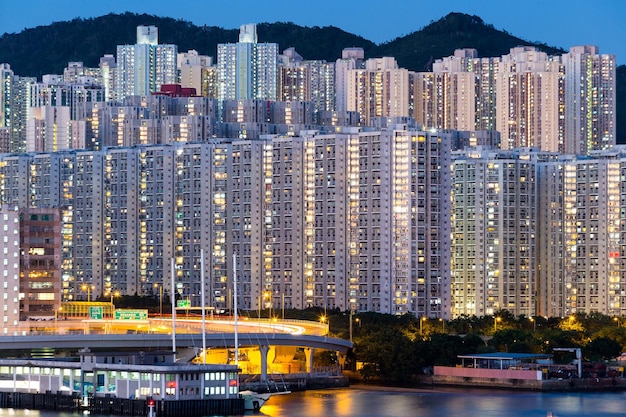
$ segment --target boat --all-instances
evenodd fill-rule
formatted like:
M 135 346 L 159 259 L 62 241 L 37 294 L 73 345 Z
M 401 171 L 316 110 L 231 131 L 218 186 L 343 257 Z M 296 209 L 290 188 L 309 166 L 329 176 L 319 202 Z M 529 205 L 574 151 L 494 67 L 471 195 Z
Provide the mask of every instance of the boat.
M 259 411 L 266 401 L 270 399 L 271 393 L 260 393 L 253 391 L 249 390 L 240 391 L 240 395 L 244 400 L 244 411 Z
M 244 400 L 244 411 L 259 411 L 266 401 L 268 401 L 271 397 L 275 395 L 279 395 L 290 394 L 292 391 L 282 391 L 276 392 L 260 393 L 250 390 L 240 391 L 240 395 Z

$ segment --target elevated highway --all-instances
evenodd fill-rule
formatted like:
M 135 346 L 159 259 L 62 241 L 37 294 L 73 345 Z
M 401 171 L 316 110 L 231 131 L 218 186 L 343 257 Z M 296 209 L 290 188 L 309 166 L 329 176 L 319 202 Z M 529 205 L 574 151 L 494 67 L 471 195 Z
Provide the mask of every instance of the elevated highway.
M 131 349 L 161 350 L 172 349 L 173 343 L 171 335 L 154 333 L 130 334 L 65 334 L 61 335 L 51 334 L 43 334 L 19 336 L 0 336 L 0 350 L 33 350 L 46 348 L 57 349 L 80 349 L 84 348 L 97 349 L 107 348 L 112 350 Z M 266 346 L 279 346 L 302 347 L 329 350 L 345 353 L 352 345 L 349 341 L 324 336 L 283 334 L 277 333 L 270 334 L 264 333 L 246 333 L 237 335 L 240 347 Z M 206 348 L 233 348 L 235 344 L 234 333 L 211 334 L 206 333 Z M 176 335 L 175 343 L 177 348 L 184 349 L 202 348 L 203 342 L 201 334 L 180 333 Z
M 46 349 L 56 352 L 74 352 L 82 349 L 116 351 L 136 350 L 140 351 L 175 350 L 181 361 L 201 358 L 208 363 L 232 363 L 235 343 L 235 322 L 231 319 L 204 320 L 187 318 L 176 320 L 175 325 L 170 318 L 153 318 L 145 320 L 99 320 L 87 319 L 60 320 L 41 322 L 22 322 L 18 329 L 10 329 L 0 337 L 0 356 L 5 352 L 26 352 Z M 239 362 L 243 373 L 259 374 L 262 381 L 267 378 L 268 371 L 278 373 L 290 373 L 292 369 L 300 371 L 293 363 L 297 348 L 304 352 L 305 372 L 313 372 L 313 356 L 316 349 L 337 352 L 340 357 L 352 347 L 352 343 L 346 340 L 329 337 L 327 324 L 300 320 L 258 320 L 246 319 L 237 321 L 237 337 L 240 351 L 244 353 Z

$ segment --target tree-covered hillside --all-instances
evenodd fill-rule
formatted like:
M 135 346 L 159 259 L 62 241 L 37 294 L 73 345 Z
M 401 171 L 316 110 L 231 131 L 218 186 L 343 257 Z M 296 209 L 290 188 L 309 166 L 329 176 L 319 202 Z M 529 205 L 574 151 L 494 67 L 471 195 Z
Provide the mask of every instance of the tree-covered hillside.
M 90 19 L 77 19 L 67 22 L 57 22 L 50 25 L 27 29 L 17 34 L 4 34 L 0 39 L 0 62 L 9 63 L 14 72 L 19 75 L 40 77 L 44 74 L 61 73 L 69 61 L 81 61 L 87 66 L 98 66 L 99 58 L 106 54 L 115 54 L 117 45 L 136 43 L 136 27 L 140 25 L 154 25 L 158 27 L 160 43 L 178 45 L 179 51 L 194 49 L 203 55 L 216 56 L 217 44 L 237 42 L 239 30 L 207 26 L 197 26 L 189 22 L 143 14 L 123 13 L 125 14 L 112 14 Z M 334 27 L 303 27 L 290 23 L 263 23 L 258 25 L 257 30 L 260 42 L 277 42 L 282 50 L 292 46 L 307 59 L 323 59 L 334 60 L 341 55 L 341 51 L 346 45 L 363 47 L 368 52 L 374 49 L 376 45 L 372 42 Z
M 420 30 L 380 45 L 376 50 L 377 56 L 393 56 L 397 59 L 399 66 L 417 71 L 429 71 L 433 60 L 440 58 L 453 55 L 455 49 L 466 48 L 476 49 L 480 57 L 495 57 L 507 54 L 512 47 L 523 45 L 532 45 L 551 55 L 563 53 L 562 49 L 523 40 L 503 31 L 497 30 L 490 24 L 485 24 L 480 17 L 457 13 L 451 13 L 441 19 L 428 25 Z

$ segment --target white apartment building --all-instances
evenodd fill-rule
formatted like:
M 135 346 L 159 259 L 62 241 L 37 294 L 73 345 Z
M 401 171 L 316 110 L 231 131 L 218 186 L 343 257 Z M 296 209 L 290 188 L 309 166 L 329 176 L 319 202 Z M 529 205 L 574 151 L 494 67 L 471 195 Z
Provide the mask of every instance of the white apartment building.
M 70 106 L 41 106 L 41 107 L 30 107 L 30 115 L 27 122 L 26 137 L 26 152 L 53 152 L 70 149 L 72 148 L 72 142 L 70 118 Z
M 511 49 L 509 54 L 502 56 L 496 75 L 497 108 L 496 113 L 496 130 L 501 133 L 501 148 L 506 150 L 522 147 L 532 147 L 551 152 L 563 151 L 565 139 L 564 135 L 565 109 L 562 105 L 564 98 L 562 87 L 563 69 L 559 57 L 551 57 L 533 47 L 517 47 Z
M 218 44 L 217 55 L 218 96 L 219 102 L 230 99 L 254 99 L 277 100 L 278 94 L 278 43 L 258 43 L 256 25 L 252 24 L 240 26 L 239 42 L 232 44 Z
M 453 56 L 436 60 L 433 64 L 432 73 L 417 73 L 417 79 L 425 78 L 415 84 L 416 89 L 415 96 L 416 121 L 428 128 L 468 130 L 495 130 L 496 122 L 496 75 L 499 64 L 499 58 L 478 58 L 478 52 L 474 48 L 456 49 Z
M 212 58 L 209 56 L 199 55 L 197 51 L 193 50 L 189 50 L 188 52 L 180 53 L 179 52 L 177 62 L 179 74 L 179 82 L 183 88 L 194 88 L 197 95 L 201 95 L 203 90 L 202 87 L 202 75 L 204 70 L 212 66 Z
M 615 56 L 607 54 L 600 54 L 596 46 L 573 46 L 568 54 L 550 57 L 533 47 L 512 48 L 510 53 L 501 57 L 479 58 L 476 49 L 458 49 L 453 56 L 437 60 L 433 65 L 433 73 L 417 73 L 415 84 L 415 119 L 426 127 L 466 130 L 497 130 L 501 132 L 503 149 L 531 146 L 544 150 L 572 154 L 587 154 L 594 150 L 606 149 L 615 144 Z
M 3 254 L 2 261 L 3 265 L 0 277 L 0 284 L 3 289 L 3 306 L 0 310 L 0 319 L 3 328 L 2 335 L 10 335 L 14 334 L 20 318 L 20 230 L 19 225 L 20 213 L 16 208 L 3 205 L 0 208 L 0 247 Z
M 452 166 L 452 232 L 451 253 L 452 257 L 451 276 L 452 292 L 450 308 L 452 317 L 493 315 L 500 310 L 508 310 L 514 315 L 536 316 L 535 298 L 537 281 L 535 260 L 537 255 L 536 238 L 538 232 L 536 222 L 536 166 L 538 159 L 531 151 L 518 150 L 510 152 L 477 148 L 456 152 Z
M 538 223 L 542 231 L 539 241 L 543 250 L 538 260 L 541 264 L 540 275 L 541 290 L 539 314 L 551 316 L 564 316 L 580 312 L 591 313 L 598 312 L 603 314 L 620 316 L 626 314 L 626 269 L 624 265 L 624 229 L 623 214 L 626 209 L 626 192 L 623 185 L 626 177 L 626 155 L 623 148 L 612 150 L 595 152 L 592 158 L 564 158 L 560 161 L 540 165 L 540 179 L 538 191 L 541 210 Z
M 472 72 L 458 72 L 454 73 L 448 72 L 432 73 L 417 73 L 414 77 L 414 94 L 415 100 L 414 117 L 428 128 L 461 130 L 465 131 L 474 130 L 476 125 L 476 78 Z
M 199 307 L 203 284 L 208 304 L 221 308 L 232 308 L 232 253 L 236 254 L 242 309 L 319 306 L 319 307 L 415 314 L 437 317 L 447 315 L 449 255 L 445 253 L 449 231 L 449 199 L 439 197 L 449 185 L 442 174 L 449 163 L 450 136 L 397 127 L 393 130 L 364 132 L 357 128 L 326 135 L 311 131 L 299 136 L 270 136 L 255 140 L 217 141 L 213 144 L 182 144 L 113 148 L 102 151 L 76 151 L 30 155 L 4 155 L 0 164 L 2 199 L 14 205 L 21 204 L 31 207 L 59 207 L 62 217 L 62 288 L 64 300 L 85 300 L 88 285 L 93 298 L 116 293 L 154 295 L 160 288 Z M 175 260 L 174 282 L 169 266 Z M 203 252 L 205 269 L 200 268 Z
M 607 149 L 615 145 L 616 141 L 615 107 L 616 97 L 615 73 L 616 69 L 615 56 L 611 54 L 600 54 L 598 46 L 572 46 L 569 52 L 561 56 L 565 70 L 565 135 L 566 139 L 564 153 L 573 154 L 587 154 L 594 150 L 600 150 Z
M 9 64 L 0 64 L 0 128 L 7 128 L 9 131 L 9 147 L 5 150 L 8 152 L 24 152 L 26 149 L 26 127 L 29 104 L 30 84 L 36 82 L 36 78 L 32 77 L 22 77 L 15 75 L 11 69 Z
M 13 72 L 8 64 L 2 63 L 4 64 L 0 64 L 0 127 L 6 128 L 10 127 L 12 118 L 11 112 L 12 90 Z
M 74 83 L 66 83 L 60 75 L 44 75 L 41 82 L 33 83 L 29 84 L 30 90 L 28 97 L 28 104 L 29 108 L 48 106 L 66 106 L 70 108 L 70 116 L 71 120 L 78 120 L 78 108 L 86 103 L 105 102 L 105 94 L 104 90 L 100 85 L 96 84 L 96 79 L 92 77 L 82 76 L 78 77 Z
M 380 117 L 405 117 L 409 115 L 409 70 L 398 68 L 395 58 L 388 57 L 371 59 L 365 61 L 365 68 L 348 70 L 347 75 L 347 85 L 346 90 L 347 110 L 358 112 L 363 126 L 369 126 L 373 118 Z
M 278 87 L 279 93 L 278 100 L 286 102 L 297 101 L 312 102 L 315 114 L 322 111 L 330 111 L 334 109 L 335 97 L 335 64 L 324 61 L 303 61 L 300 56 L 300 60 L 289 60 L 279 66 L 279 76 Z M 295 51 L 292 52 L 297 55 Z
M 154 26 L 137 26 L 137 43 L 133 45 L 117 45 L 115 84 L 116 91 L 115 100 L 122 102 L 126 97 L 135 95 L 142 96 L 148 95 L 153 92 L 159 91 L 162 84 L 174 84 L 178 82 L 177 65 L 177 59 L 178 49 L 176 45 L 166 44 L 158 44 L 158 29 Z
M 105 101 L 107 102 L 116 101 L 116 67 L 116 63 L 115 56 L 111 54 L 106 54 L 100 58 L 99 63 L 100 76 L 101 84 L 105 91 Z
M 364 68 L 364 49 L 355 47 L 353 48 L 346 48 L 342 50 L 342 57 L 335 62 L 335 105 L 334 110 L 340 113 L 344 113 L 348 111 L 348 72 L 351 70 Z

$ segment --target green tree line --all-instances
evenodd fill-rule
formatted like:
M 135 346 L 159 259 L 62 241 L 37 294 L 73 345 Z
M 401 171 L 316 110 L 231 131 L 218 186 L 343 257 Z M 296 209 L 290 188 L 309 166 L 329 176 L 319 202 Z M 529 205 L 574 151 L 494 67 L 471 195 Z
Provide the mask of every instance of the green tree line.
M 554 354 L 555 363 L 570 363 L 574 358 L 573 353 L 553 351 L 556 347 L 581 348 L 584 361 L 593 362 L 611 361 L 626 350 L 626 319 L 594 313 L 590 314 L 580 313 L 564 318 L 555 318 L 515 316 L 506 311 L 500 311 L 491 316 L 475 317 L 461 317 L 451 320 L 418 318 L 410 314 L 399 316 L 370 313 L 351 314 L 332 311 L 328 318 L 331 336 L 347 339 L 352 335 L 353 349 L 348 355 L 348 365 L 356 369 L 356 362 L 363 364 L 359 371 L 361 378 L 403 383 L 410 382 L 436 365 L 453 366 L 460 363 L 457 355 L 496 352 L 535 353 Z M 350 316 L 352 320 L 352 328 L 350 332 Z

